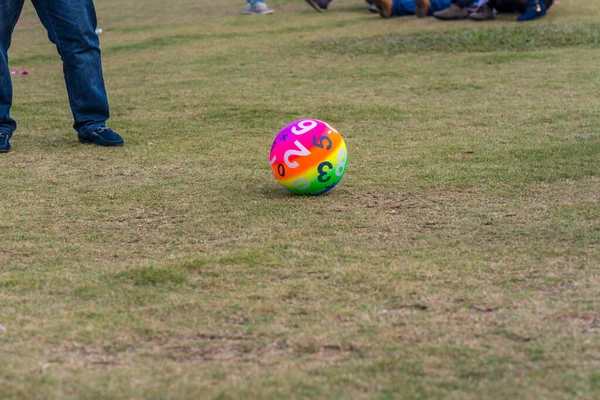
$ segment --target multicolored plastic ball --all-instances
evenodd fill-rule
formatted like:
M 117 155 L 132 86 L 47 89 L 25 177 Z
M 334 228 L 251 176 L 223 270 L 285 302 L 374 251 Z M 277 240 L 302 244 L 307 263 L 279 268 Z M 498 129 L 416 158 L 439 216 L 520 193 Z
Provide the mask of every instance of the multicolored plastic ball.
M 292 122 L 279 132 L 272 144 L 270 155 L 270 162 L 273 173 L 278 182 L 288 190 L 297 194 L 320 195 L 333 189 L 341 180 L 344 175 L 348 161 L 347 149 L 343 139 L 337 130 L 325 122 L 308 118 Z

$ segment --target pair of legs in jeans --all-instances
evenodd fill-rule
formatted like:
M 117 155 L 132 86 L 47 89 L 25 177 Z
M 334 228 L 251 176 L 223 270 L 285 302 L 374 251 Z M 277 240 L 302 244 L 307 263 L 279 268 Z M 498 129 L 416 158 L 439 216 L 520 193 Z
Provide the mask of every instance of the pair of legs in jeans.
M 81 141 L 90 142 L 102 145 L 123 145 L 123 140 L 114 132 L 104 126 L 109 117 L 109 107 L 103 78 L 99 40 L 95 31 L 97 24 L 95 8 L 92 0 L 31 0 L 42 23 L 47 30 L 50 41 L 56 45 L 63 63 L 63 69 L 70 105 L 74 119 L 74 127 Z M 8 52 L 13 32 L 22 11 L 24 0 L 0 0 L 0 147 L 4 138 L 7 144 L 16 128 L 16 122 L 9 116 L 13 98 L 11 76 L 8 63 Z

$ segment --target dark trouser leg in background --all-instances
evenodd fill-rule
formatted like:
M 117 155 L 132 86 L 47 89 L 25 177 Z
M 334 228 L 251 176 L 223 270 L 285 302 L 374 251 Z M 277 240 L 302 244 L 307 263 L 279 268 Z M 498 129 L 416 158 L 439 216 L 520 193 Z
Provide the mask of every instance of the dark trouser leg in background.
M 11 137 L 16 128 L 16 123 L 10 116 L 10 111 L 13 97 L 11 76 L 8 64 L 8 50 L 10 46 L 12 34 L 22 11 L 24 0 L 0 0 L 0 134 L 4 134 L 9 138 Z
M 552 4 L 552 1 L 549 2 L 544 0 L 529 0 L 527 3 L 525 12 L 516 20 L 519 22 L 527 21 L 537 19 L 545 16 L 547 12 L 548 7 Z
M 63 62 L 63 70 L 70 104 L 74 119 L 74 128 L 81 136 L 99 127 L 104 126 L 109 117 L 109 107 L 103 77 L 98 34 L 95 33 L 97 22 L 93 0 L 31 0 L 44 26 L 47 30 L 49 39 L 55 44 Z
M 319 12 L 326 12 L 329 4 L 332 0 L 305 0 L 309 5 Z
M 547 10 L 552 4 L 554 0 L 490 0 L 487 4 L 488 8 L 495 9 L 500 12 L 518 12 L 522 14 L 516 21 L 526 21 L 536 19 L 545 16 Z
M 487 4 L 492 8 L 496 9 L 500 12 L 508 12 L 506 13 L 514 12 L 525 13 L 528 6 L 529 0 L 490 0 Z M 547 9 L 553 4 L 554 0 L 541 0 L 540 3 L 544 3 Z
M 517 12 L 521 13 L 525 12 L 528 0 L 488 0 L 487 6 L 492 9 L 495 9 L 499 12 L 504 13 L 510 13 Z
M 453 4 L 454 4 L 461 8 L 464 8 L 469 6 L 473 1 L 471 0 L 454 0 L 450 3 Z

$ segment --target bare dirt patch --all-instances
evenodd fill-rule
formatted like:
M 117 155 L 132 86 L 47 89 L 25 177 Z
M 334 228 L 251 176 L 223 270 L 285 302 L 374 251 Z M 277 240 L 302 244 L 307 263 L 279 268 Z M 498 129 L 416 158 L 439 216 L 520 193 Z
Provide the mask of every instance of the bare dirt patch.
M 271 341 L 259 340 L 251 336 L 235 335 L 197 334 L 193 335 L 149 338 L 138 343 L 117 346 L 109 345 L 101 347 L 81 346 L 63 347 L 51 353 L 44 368 L 46 369 L 53 365 L 59 365 L 67 369 L 73 369 L 86 367 L 109 368 L 132 363 L 132 357 L 138 357 L 155 359 L 165 359 L 182 365 L 213 364 L 246 363 L 262 365 L 274 365 L 302 357 L 307 358 L 312 362 L 323 362 L 330 363 L 344 360 L 361 349 L 353 345 L 343 346 L 335 344 L 326 344 L 313 346 L 309 349 L 305 346 L 300 346 L 287 340 L 275 340 Z

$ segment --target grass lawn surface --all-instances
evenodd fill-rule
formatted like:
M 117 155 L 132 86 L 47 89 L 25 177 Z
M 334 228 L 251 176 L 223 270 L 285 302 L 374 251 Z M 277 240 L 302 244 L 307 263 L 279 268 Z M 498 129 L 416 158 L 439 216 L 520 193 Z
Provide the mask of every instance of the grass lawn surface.
M 511 399 L 600 399 L 600 9 L 596 0 L 561 0 L 542 20 L 518 25 L 511 14 L 487 23 L 437 21 L 410 17 L 385 20 L 368 13 L 363 0 L 336 0 L 326 14 L 317 14 L 301 0 L 269 0 L 274 16 L 240 16 L 243 0 L 96 0 L 106 81 L 112 112 L 111 126 L 125 137 L 126 147 L 111 150 L 77 143 L 58 57 L 30 3 L 26 4 L 10 50 L 10 67 L 30 72 L 28 76 L 14 76 L 14 116 L 20 125 L 12 140 L 13 152 L 0 156 L 0 399 L 283 399 L 318 398 L 345 399 Z M 340 185 L 326 196 L 305 197 L 288 194 L 272 177 L 268 157 L 273 136 L 288 123 L 307 116 L 327 121 L 341 132 L 348 147 L 348 170 Z

